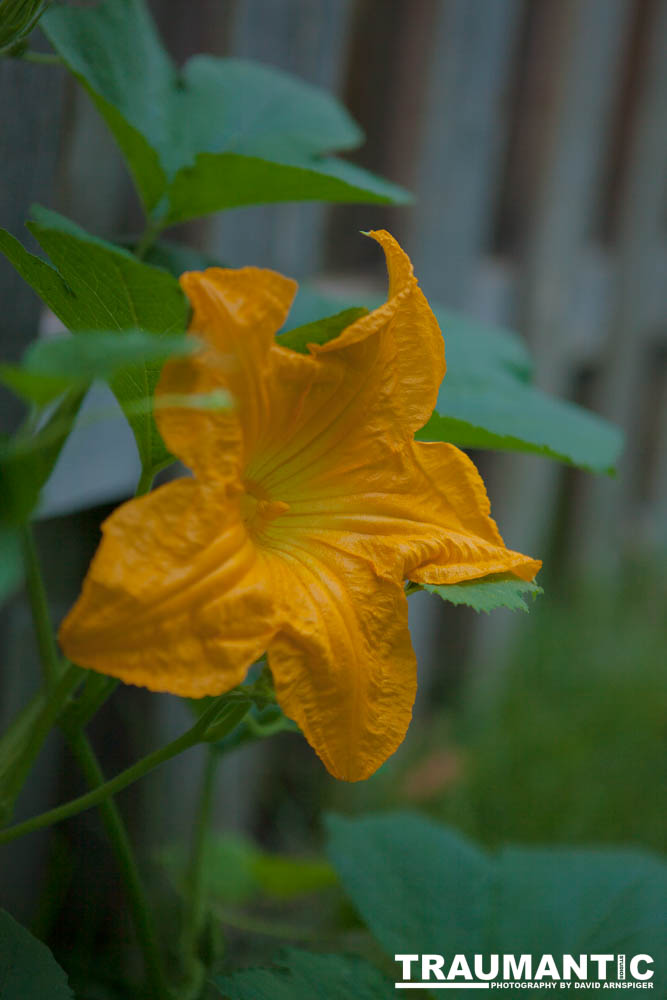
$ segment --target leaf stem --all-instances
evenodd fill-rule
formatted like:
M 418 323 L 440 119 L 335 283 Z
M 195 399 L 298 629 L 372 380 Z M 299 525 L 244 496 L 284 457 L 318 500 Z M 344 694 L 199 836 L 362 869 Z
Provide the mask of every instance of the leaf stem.
M 206 847 L 214 798 L 215 780 L 219 758 L 213 746 L 208 746 L 200 787 L 198 809 L 194 826 L 188 877 L 188 904 L 185 912 L 182 939 L 182 946 L 183 963 L 187 978 L 195 990 L 200 989 L 203 969 L 198 956 L 198 945 L 204 922 L 206 898 Z
M 155 1000 L 166 1000 L 170 993 L 164 970 L 155 928 L 136 860 L 123 818 L 113 798 L 109 797 L 99 803 L 101 817 L 112 847 L 129 900 L 137 936 L 144 958 L 147 976 Z M 92 747 L 84 733 L 76 727 L 66 729 L 67 740 L 89 785 L 94 789 L 102 788 L 105 784 L 103 772 Z
M 142 261 L 160 235 L 164 227 L 161 223 L 155 221 L 149 220 L 141 237 L 134 250 L 135 256 Z
M 135 497 L 142 496 L 150 492 L 156 474 L 150 469 L 142 469 L 137 485 L 135 493 Z
M 21 530 L 26 578 L 26 586 L 30 604 L 45 685 L 49 692 L 53 690 L 57 682 L 60 669 L 60 661 L 54 638 L 47 598 L 39 563 L 33 534 L 30 524 L 25 524 Z
M 159 765 L 198 743 L 204 735 L 209 724 L 220 711 L 220 699 L 216 699 L 191 728 L 175 740 L 142 758 L 134 764 L 103 784 L 87 793 L 44 813 L 0 831 L 0 844 L 9 842 L 19 837 L 57 823 L 99 804 L 126 787 L 138 780 Z
M 50 65 L 65 65 L 63 60 L 57 53 L 44 53 L 33 50 L 26 50 L 14 57 L 25 61 L 37 64 Z
M 83 671 L 69 663 L 50 695 L 40 692 L 8 728 L 0 742 L 0 750 L 4 756 L 0 768 L 0 822 L 4 821 L 11 813 L 16 798 L 46 738 L 71 699 L 73 693 L 83 679 Z M 30 735 L 23 739 L 21 735 L 27 723 Z M 4 755 L 8 757 L 9 765 L 5 762 Z

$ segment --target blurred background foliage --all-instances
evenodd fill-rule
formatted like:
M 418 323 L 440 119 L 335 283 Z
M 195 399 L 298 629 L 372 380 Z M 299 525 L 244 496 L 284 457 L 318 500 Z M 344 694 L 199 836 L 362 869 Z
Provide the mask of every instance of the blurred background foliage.
M 667 397 L 664 294 L 667 83 L 667 3 L 663 0 L 255 0 L 206 0 L 197 6 L 153 0 L 149 4 L 170 53 L 179 62 L 200 51 L 254 58 L 290 71 L 337 94 L 363 126 L 368 141 L 350 160 L 416 192 L 414 207 L 287 205 L 240 209 L 173 228 L 170 238 L 232 265 L 255 263 L 316 280 L 321 291 L 354 300 L 383 290 L 378 257 L 357 231 L 384 225 L 405 243 L 426 293 L 446 306 L 520 332 L 535 360 L 537 385 L 589 406 L 623 426 L 628 443 L 616 479 L 597 478 L 534 456 L 476 453 L 501 530 L 510 546 L 545 558 L 544 594 L 525 615 L 480 616 L 423 594 L 411 598 L 413 639 L 420 659 L 420 693 L 407 743 L 373 779 L 361 786 L 334 785 L 299 736 L 282 734 L 271 745 L 240 748 L 220 769 L 216 828 L 247 839 L 218 843 L 211 864 L 244 873 L 246 888 L 215 903 L 240 957 L 272 955 L 277 941 L 336 933 L 356 945 L 361 925 L 336 887 L 323 888 L 321 814 L 328 807 L 352 814 L 407 805 L 447 822 L 488 847 L 505 843 L 624 844 L 665 850 L 665 732 L 667 637 L 664 620 L 667 483 Z M 30 203 L 40 201 L 101 236 L 130 239 L 141 230 L 138 202 L 114 143 L 82 89 L 58 69 L 0 61 L 3 100 L 1 222 L 20 239 Z M 116 876 L 96 816 L 88 814 L 2 852 L 3 904 L 50 941 L 61 961 L 84 976 L 91 957 L 113 970 L 130 937 Z M 110 423 L 102 447 L 84 436 L 54 478 L 38 533 L 57 621 L 74 598 L 110 504 L 132 492 L 138 467 L 127 429 Z M 188 836 L 202 758 L 194 750 L 123 795 L 122 805 L 164 898 L 164 925 L 173 920 L 168 886 L 179 883 L 173 860 Z M 111 774 L 188 725 L 188 709 L 175 698 L 121 689 L 96 718 L 90 734 Z M 4 724 L 33 687 L 38 674 L 25 605 L 20 595 L 2 610 L 3 665 L 0 680 L 0 715 Z M 3 357 L 16 361 L 37 332 L 54 328 L 35 295 L 2 260 L 0 295 L 13 306 L 0 317 Z M 55 736 L 19 806 L 28 816 L 80 791 L 66 751 Z M 320 895 L 276 899 L 259 850 L 307 858 Z M 3 417 L 11 428 L 19 413 L 3 395 Z M 301 875 L 287 866 L 287 884 L 298 886 Z

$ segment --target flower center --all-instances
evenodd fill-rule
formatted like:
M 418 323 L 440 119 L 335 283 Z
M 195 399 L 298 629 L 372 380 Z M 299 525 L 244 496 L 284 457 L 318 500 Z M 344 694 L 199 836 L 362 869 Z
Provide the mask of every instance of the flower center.
M 257 535 L 269 522 L 277 518 L 289 510 L 289 504 L 278 500 L 272 500 L 261 486 L 251 482 L 245 482 L 245 491 L 241 499 L 241 515 L 249 531 Z

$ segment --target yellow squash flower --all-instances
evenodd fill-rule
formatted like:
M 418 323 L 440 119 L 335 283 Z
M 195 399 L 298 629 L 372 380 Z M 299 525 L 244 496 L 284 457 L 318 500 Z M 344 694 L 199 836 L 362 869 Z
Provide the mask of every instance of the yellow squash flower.
M 180 281 L 194 311 L 190 330 L 204 343 L 200 353 L 166 363 L 157 392 L 166 402 L 155 415 L 166 444 L 194 473 L 121 505 L 103 525 L 103 538 L 78 600 L 61 627 L 60 640 L 65 653 L 77 663 L 151 689 L 193 697 L 223 693 L 242 682 L 250 665 L 267 651 L 278 700 L 287 716 L 296 721 L 333 776 L 352 781 L 368 777 L 400 745 L 409 724 L 416 686 L 416 665 L 409 634 L 404 580 L 443 585 L 505 571 L 532 580 L 541 563 L 507 549 L 491 517 L 484 484 L 470 458 L 449 443 L 416 443 L 412 437 L 431 415 L 445 370 L 443 338 L 406 255 L 387 232 L 371 233 L 384 250 L 389 273 L 388 302 L 350 325 L 335 339 L 303 355 L 281 346 L 274 336 L 284 322 L 297 288 L 294 282 L 274 272 L 252 268 L 185 273 Z M 224 387 L 236 406 L 214 411 L 172 405 L 172 394 L 207 393 Z

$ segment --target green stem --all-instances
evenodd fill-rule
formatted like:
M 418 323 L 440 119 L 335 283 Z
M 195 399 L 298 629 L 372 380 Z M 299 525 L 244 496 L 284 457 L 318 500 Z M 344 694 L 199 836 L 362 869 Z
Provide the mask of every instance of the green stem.
M 62 58 L 58 55 L 54 53 L 44 53 L 32 50 L 25 50 L 17 57 L 25 61 L 37 64 L 50 65 L 64 65 Z
M 162 1000 L 170 995 L 163 967 L 156 933 L 135 857 L 125 824 L 115 801 L 111 797 L 99 803 L 102 820 L 113 849 L 129 899 L 135 927 L 144 958 L 148 980 L 155 1000 Z M 94 789 L 105 786 L 104 776 L 96 756 L 86 736 L 81 730 L 74 728 L 66 732 L 68 742 L 77 759 L 88 784 Z
M 159 765 L 201 741 L 209 724 L 220 711 L 219 699 L 216 699 L 189 730 L 173 741 L 143 758 L 102 785 L 71 801 L 23 822 L 0 831 L 0 844 L 9 842 L 28 833 L 50 826 L 97 805 L 141 778 Z
M 56 684 L 60 670 L 60 662 L 54 638 L 46 594 L 31 526 L 27 524 L 22 527 L 22 539 L 26 578 L 26 584 L 43 672 L 45 686 L 52 691 Z
M 150 493 L 155 475 L 153 471 L 149 469 L 142 469 L 142 471 L 136 487 L 135 496 L 138 497 Z
M 49 733 L 70 701 L 75 690 L 83 678 L 83 671 L 70 664 L 65 670 L 51 693 L 40 692 L 14 721 L 3 736 L 0 745 L 0 823 L 10 816 L 16 799 L 31 768 Z
M 204 922 L 206 898 L 206 846 L 214 797 L 215 779 L 219 758 L 214 748 L 209 745 L 201 783 L 198 808 L 194 829 L 188 878 L 188 905 L 185 916 L 182 940 L 182 954 L 187 977 L 193 983 L 200 983 L 202 968 L 198 955 L 199 941 Z
M 160 223 L 149 220 L 144 232 L 134 250 L 135 255 L 139 260 L 143 259 L 160 235 L 164 227 Z
M 298 941 L 313 940 L 321 940 L 321 935 L 314 931 L 301 927 L 297 927 L 286 924 L 281 920 L 279 924 L 232 911 L 218 905 L 214 905 L 213 910 L 215 916 L 223 923 L 236 929 L 281 939 Z

